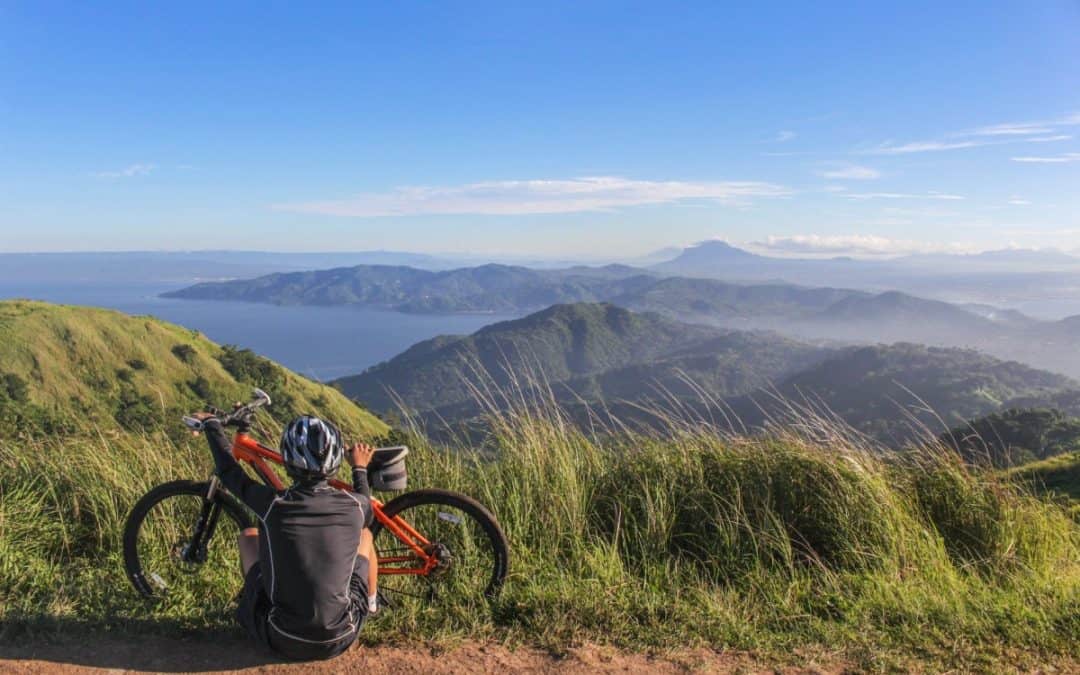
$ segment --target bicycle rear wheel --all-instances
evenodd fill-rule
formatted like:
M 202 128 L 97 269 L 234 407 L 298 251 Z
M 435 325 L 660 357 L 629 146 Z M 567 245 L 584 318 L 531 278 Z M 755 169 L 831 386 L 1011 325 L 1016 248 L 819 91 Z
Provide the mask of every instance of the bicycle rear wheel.
M 238 592 L 241 582 L 237 536 L 251 522 L 243 508 L 225 493 L 218 492 L 208 501 L 210 483 L 181 480 L 160 485 L 154 488 L 136 503 L 126 523 L 123 538 L 125 570 L 136 590 L 147 598 L 167 599 L 170 604 L 203 603 L 220 595 L 227 601 Z
M 376 520 L 371 529 L 380 561 L 379 590 L 390 592 L 389 599 L 396 604 L 447 602 L 451 604 L 479 602 L 496 598 L 501 589 L 509 568 L 509 547 L 505 536 L 493 515 L 477 501 L 464 495 L 441 489 L 424 489 L 405 494 L 390 501 L 382 509 L 391 518 L 400 516 L 430 543 L 424 548 L 439 559 L 439 566 L 428 575 L 393 574 L 393 569 L 417 568 L 420 558 L 391 532 Z M 398 562 L 384 562 L 388 559 L 398 559 Z

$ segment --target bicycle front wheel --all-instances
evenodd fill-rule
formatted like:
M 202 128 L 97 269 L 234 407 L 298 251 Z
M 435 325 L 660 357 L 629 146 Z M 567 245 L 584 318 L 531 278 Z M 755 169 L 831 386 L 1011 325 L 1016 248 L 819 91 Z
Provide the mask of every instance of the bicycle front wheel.
M 237 593 L 242 583 L 237 542 L 238 534 L 251 523 L 243 508 L 226 494 L 219 491 L 209 500 L 210 483 L 181 480 L 156 486 L 136 503 L 126 523 L 123 538 L 124 559 L 127 575 L 138 592 L 148 598 L 167 599 L 170 604 L 201 604 L 220 595 L 226 602 Z
M 377 520 L 371 528 L 380 562 L 379 589 L 392 593 L 386 597 L 393 603 L 471 602 L 494 599 L 501 589 L 509 568 L 509 548 L 507 540 L 494 516 L 476 500 L 461 494 L 439 489 L 424 489 L 405 494 L 390 501 L 382 509 L 389 518 L 399 517 L 426 540 L 425 552 L 438 560 L 438 565 L 426 575 L 408 573 L 417 568 L 420 559 L 409 547 Z

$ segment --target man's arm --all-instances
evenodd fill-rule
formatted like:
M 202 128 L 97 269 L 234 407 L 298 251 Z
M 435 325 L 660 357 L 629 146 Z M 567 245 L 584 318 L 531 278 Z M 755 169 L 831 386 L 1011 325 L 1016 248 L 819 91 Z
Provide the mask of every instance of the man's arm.
M 353 490 L 364 498 L 362 508 L 364 515 L 364 527 L 370 527 L 374 517 L 373 511 L 370 500 L 371 496 L 367 473 L 367 468 L 375 449 L 367 444 L 360 443 L 350 447 L 346 453 L 347 460 L 352 467 Z
M 274 489 L 253 480 L 233 457 L 231 453 L 231 444 L 220 421 L 216 419 L 204 419 L 204 431 L 214 459 L 217 475 L 226 488 L 240 499 L 257 514 L 261 516 L 266 513 L 277 494 Z

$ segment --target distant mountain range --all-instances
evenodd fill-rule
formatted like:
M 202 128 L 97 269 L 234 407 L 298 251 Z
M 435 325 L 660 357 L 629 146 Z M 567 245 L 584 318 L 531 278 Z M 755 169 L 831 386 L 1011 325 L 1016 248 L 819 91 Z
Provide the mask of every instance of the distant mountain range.
M 735 247 L 724 241 L 715 240 L 702 242 L 685 249 L 677 256 L 654 265 L 654 269 L 666 274 L 760 281 L 778 279 L 798 283 L 833 283 L 833 279 L 847 279 L 845 285 L 860 287 L 851 277 L 871 273 L 884 280 L 901 271 L 919 270 L 922 274 L 930 273 L 951 276 L 967 273 L 1006 272 L 1023 273 L 1053 270 L 1080 271 L 1080 258 L 1055 250 L 1008 249 L 972 254 L 921 254 L 875 259 L 843 257 L 811 258 L 765 256 Z
M 253 279 L 197 284 L 165 295 L 176 298 L 312 305 L 354 305 L 423 313 L 453 312 L 526 313 L 559 303 L 608 302 L 631 310 L 656 312 L 673 319 L 738 330 L 769 330 L 805 340 L 837 340 L 855 343 L 911 342 L 950 347 L 975 348 L 1004 359 L 1013 359 L 1080 378 L 1080 316 L 1057 322 L 1035 320 L 1020 313 L 980 304 L 957 305 L 894 291 L 875 293 L 841 288 L 809 287 L 777 282 L 745 284 L 700 277 L 671 277 L 624 265 L 543 270 L 492 264 L 483 266 L 434 271 L 401 266 L 355 266 L 318 271 L 279 273 Z M 718 243 L 709 246 L 736 261 L 752 254 Z M 695 255 L 706 256 L 700 246 Z
M 521 319 L 492 325 L 470 336 L 446 336 L 423 342 L 387 362 L 332 384 L 376 411 L 393 411 L 399 403 L 430 420 L 459 421 L 481 412 L 476 398 L 488 398 L 497 408 L 507 391 L 531 390 L 535 379 L 547 383 L 558 401 L 581 412 L 586 403 L 626 422 L 650 426 L 658 420 L 649 410 L 683 410 L 697 415 L 728 416 L 752 427 L 788 415 L 787 401 L 831 411 L 859 430 L 888 442 L 901 443 L 916 434 L 920 423 L 941 433 L 942 420 L 950 425 L 999 410 L 1006 401 L 1020 397 L 1050 397 L 1078 386 L 1069 378 L 967 350 L 925 347 L 911 344 L 857 348 L 840 348 L 809 344 L 766 333 L 730 331 L 672 321 L 655 314 L 639 314 L 608 304 L 578 304 L 553 307 Z
M 879 259 L 829 258 L 783 258 L 754 254 L 721 241 L 707 241 L 685 249 L 680 255 L 651 267 L 652 271 L 666 275 L 703 277 L 748 283 L 775 281 L 818 286 L 838 286 L 875 292 L 895 290 L 952 302 L 972 302 L 1021 308 L 1030 307 L 1059 316 L 1080 313 L 1080 258 L 1055 250 L 1003 250 L 972 254 L 922 254 Z

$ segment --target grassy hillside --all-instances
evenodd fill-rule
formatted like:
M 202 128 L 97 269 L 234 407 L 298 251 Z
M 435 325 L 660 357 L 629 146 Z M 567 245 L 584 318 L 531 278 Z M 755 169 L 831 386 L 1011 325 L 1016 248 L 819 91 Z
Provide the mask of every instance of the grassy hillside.
M 417 439 L 409 459 L 411 485 L 447 487 L 473 495 L 495 511 L 512 544 L 512 570 L 503 594 L 491 607 L 446 595 L 430 607 L 401 606 L 366 626 L 361 640 L 426 645 L 471 639 L 536 644 L 559 650 L 584 640 L 639 650 L 695 646 L 752 651 L 786 660 L 823 653 L 852 662 L 861 670 L 906 670 L 919 660 L 931 671 L 1031 667 L 1033 659 L 1075 656 L 1080 629 L 1075 610 L 1080 593 L 1080 529 L 1059 507 L 1029 496 L 994 472 L 973 470 L 937 450 L 889 460 L 842 443 L 815 445 L 790 434 L 758 439 L 725 439 L 703 431 L 662 439 L 624 434 L 597 440 L 561 423 L 558 412 L 549 408 L 518 410 L 491 420 L 487 460 L 463 447 L 442 451 Z M 151 632 L 234 631 L 232 599 L 240 583 L 234 560 L 206 570 L 206 596 L 147 604 L 136 598 L 121 570 L 119 532 L 133 501 L 154 483 L 196 471 L 195 456 L 130 435 L 115 450 L 132 459 L 119 465 L 102 456 L 99 440 L 0 442 L 0 640 L 22 640 L 27 632 Z
M 334 383 L 348 395 L 379 411 L 396 409 L 394 393 L 411 409 L 422 411 L 438 410 L 457 417 L 476 414 L 475 392 L 503 388 L 521 379 L 546 381 L 560 399 L 645 401 L 662 391 L 678 396 L 699 396 L 697 387 L 703 387 L 714 396 L 727 396 L 749 391 L 825 357 L 825 350 L 770 334 L 733 332 L 677 322 L 654 314 L 634 313 L 612 305 L 579 303 L 552 307 L 521 319 L 495 324 L 466 337 L 442 337 L 420 343 L 404 353 L 357 376 L 343 378 Z
M 0 435 L 26 435 L 38 432 L 69 433 L 166 430 L 179 439 L 184 434 L 178 417 L 209 404 L 224 406 L 235 400 L 248 400 L 253 385 L 266 389 L 276 401 L 269 411 L 280 422 L 302 411 L 316 411 L 338 422 L 349 434 L 383 434 L 385 425 L 332 389 L 296 374 L 246 350 L 219 346 L 199 333 L 149 317 L 134 317 L 108 310 L 22 301 L 0 301 L 0 409 L 23 420 L 23 424 L 0 426 Z
M 1028 463 L 1010 470 L 1008 474 L 1012 480 L 1037 494 L 1047 494 L 1062 500 L 1075 519 L 1080 523 L 1080 451 L 1075 451 Z

